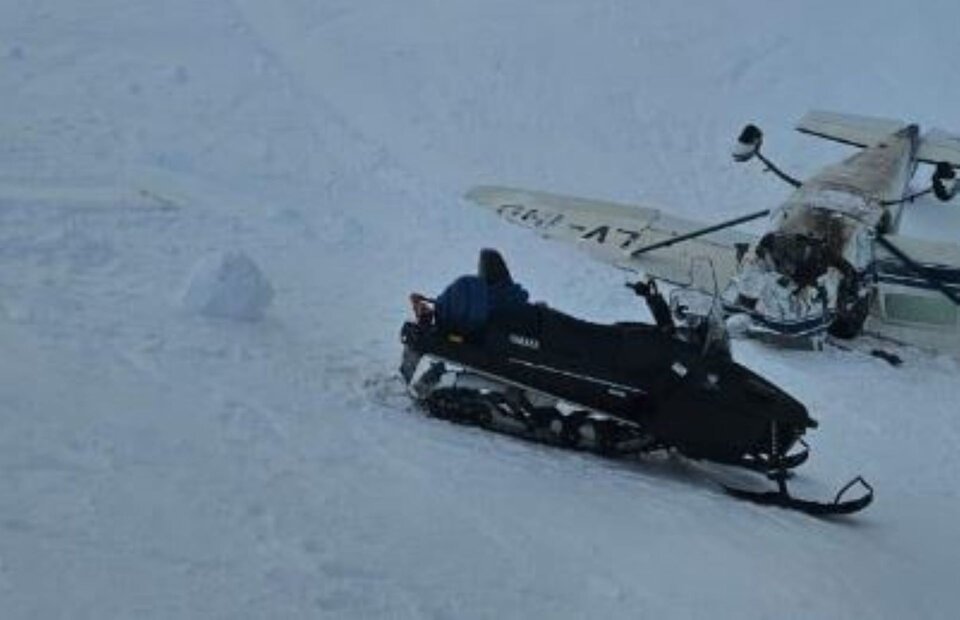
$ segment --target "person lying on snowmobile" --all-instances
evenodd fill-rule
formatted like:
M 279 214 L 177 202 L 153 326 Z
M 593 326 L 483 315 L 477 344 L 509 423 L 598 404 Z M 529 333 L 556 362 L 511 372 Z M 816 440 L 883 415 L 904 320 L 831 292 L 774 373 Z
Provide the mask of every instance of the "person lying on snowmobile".
M 499 313 L 507 313 L 527 304 L 529 296 L 524 288 L 513 280 L 504 260 L 498 251 L 488 248 L 483 248 L 480 253 L 478 264 L 478 274 L 487 284 L 489 306 L 491 315 Z
M 477 275 L 465 275 L 458 278 L 445 289 L 430 306 L 430 299 L 415 293 L 410 297 L 419 321 L 429 323 L 435 322 L 440 327 L 465 334 L 474 333 L 481 329 L 491 318 L 508 315 L 527 305 L 529 296 L 526 290 L 513 280 L 503 258 L 496 250 L 486 248 L 480 251 Z

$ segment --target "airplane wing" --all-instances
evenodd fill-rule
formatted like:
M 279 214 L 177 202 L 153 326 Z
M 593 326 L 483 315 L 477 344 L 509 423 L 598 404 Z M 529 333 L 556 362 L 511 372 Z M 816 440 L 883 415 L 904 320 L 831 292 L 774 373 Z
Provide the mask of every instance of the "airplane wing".
M 639 256 L 632 255 L 640 248 L 706 227 L 707 224 L 668 215 L 657 209 L 505 187 L 477 186 L 468 191 L 465 197 L 468 201 L 492 211 L 509 222 L 531 230 L 543 237 L 567 243 L 587 252 L 595 258 L 621 268 L 641 273 L 678 284 L 689 285 L 712 292 L 714 284 L 708 265 L 712 263 L 718 285 L 722 288 L 735 273 L 738 261 L 736 245 L 753 243 L 754 236 L 731 229 L 722 230 L 671 246 L 654 250 Z
M 917 155 L 917 159 L 926 163 L 935 164 L 942 161 L 946 162 L 955 167 L 960 167 L 960 136 L 938 129 L 932 129 L 922 136 Z
M 795 126 L 798 131 L 830 140 L 862 147 L 873 146 L 908 125 L 903 121 L 841 113 L 814 110 L 807 113 Z M 925 163 L 934 164 L 945 161 L 955 167 L 960 167 L 960 136 L 938 129 L 932 129 L 921 137 L 916 159 Z
M 898 260 L 882 246 L 877 246 L 876 270 L 879 294 L 867 325 L 867 330 L 882 336 L 942 350 L 960 351 L 960 308 L 926 278 Z M 885 239 L 899 251 L 908 256 L 956 296 L 960 295 L 960 245 L 951 242 L 926 240 L 897 235 L 886 235 Z
M 795 125 L 798 131 L 826 139 L 862 147 L 873 146 L 908 125 L 904 122 L 896 120 L 816 110 L 811 110 Z

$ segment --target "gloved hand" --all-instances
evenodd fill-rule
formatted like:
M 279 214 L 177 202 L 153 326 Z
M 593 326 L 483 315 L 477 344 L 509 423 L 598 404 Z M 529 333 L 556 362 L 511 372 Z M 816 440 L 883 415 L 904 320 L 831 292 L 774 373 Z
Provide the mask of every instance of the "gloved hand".
M 658 293 L 657 287 L 654 279 L 650 278 L 645 282 L 639 281 L 632 283 L 627 283 L 626 286 L 634 291 L 638 296 L 647 297 L 651 295 L 657 295 Z

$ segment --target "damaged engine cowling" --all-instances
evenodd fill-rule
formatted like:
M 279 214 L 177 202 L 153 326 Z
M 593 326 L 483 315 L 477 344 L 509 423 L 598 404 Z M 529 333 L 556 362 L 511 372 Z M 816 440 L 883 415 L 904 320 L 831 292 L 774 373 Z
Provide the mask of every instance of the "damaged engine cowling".
M 724 293 L 724 301 L 729 310 L 746 312 L 773 331 L 789 335 L 808 336 L 826 331 L 838 337 L 852 337 L 859 333 L 868 313 L 869 299 L 861 277 L 870 261 L 870 243 L 865 228 L 857 218 L 841 210 L 817 208 L 807 204 L 788 206 L 775 215 L 773 230 L 765 235 L 744 258 L 741 270 Z

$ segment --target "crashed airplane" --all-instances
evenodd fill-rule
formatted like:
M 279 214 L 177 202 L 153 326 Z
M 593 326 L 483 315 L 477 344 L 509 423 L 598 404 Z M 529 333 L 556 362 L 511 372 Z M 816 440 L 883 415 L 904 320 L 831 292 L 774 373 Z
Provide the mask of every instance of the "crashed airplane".
M 813 110 L 796 125 L 800 132 L 859 147 L 860 151 L 800 182 L 780 169 L 762 154 L 763 133 L 751 124 L 741 132 L 732 155 L 738 163 L 757 159 L 795 190 L 780 206 L 712 224 L 671 216 L 662 210 L 504 187 L 479 186 L 465 194 L 468 201 L 492 210 L 507 221 L 530 229 L 544 237 L 572 244 L 615 266 L 679 285 L 717 294 L 727 315 L 749 335 L 784 345 L 819 348 L 828 336 L 847 339 L 866 333 L 909 344 L 956 353 L 960 351 L 960 245 L 900 234 L 904 206 L 931 193 L 940 201 L 951 201 L 958 189 L 955 169 L 960 166 L 960 137 L 935 129 L 922 135 L 917 125 L 891 120 Z M 934 165 L 930 187 L 911 193 L 910 183 L 920 163 Z M 739 225 L 766 217 L 765 231 L 758 236 L 738 229 Z

